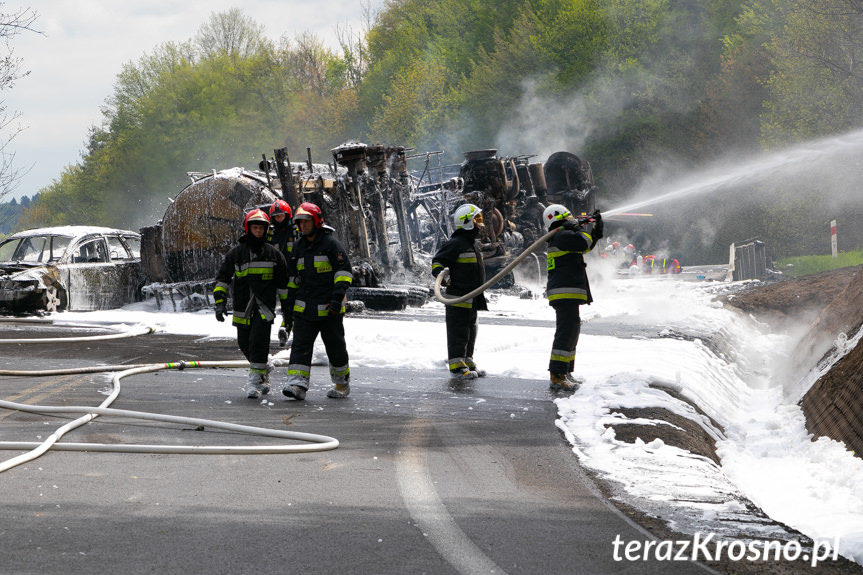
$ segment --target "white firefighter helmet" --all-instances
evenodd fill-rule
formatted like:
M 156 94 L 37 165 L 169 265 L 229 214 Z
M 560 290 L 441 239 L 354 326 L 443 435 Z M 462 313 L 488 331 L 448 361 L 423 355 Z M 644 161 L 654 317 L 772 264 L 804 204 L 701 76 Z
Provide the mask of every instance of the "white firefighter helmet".
M 471 204 L 463 204 L 456 209 L 453 215 L 453 219 L 455 224 L 456 229 L 461 229 L 470 230 L 474 229 L 475 224 L 483 224 L 481 210 L 478 206 Z
M 549 230 L 550 227 L 554 222 L 563 220 L 571 216 L 570 211 L 564 206 L 560 204 L 551 204 L 543 211 L 543 221 L 546 230 Z

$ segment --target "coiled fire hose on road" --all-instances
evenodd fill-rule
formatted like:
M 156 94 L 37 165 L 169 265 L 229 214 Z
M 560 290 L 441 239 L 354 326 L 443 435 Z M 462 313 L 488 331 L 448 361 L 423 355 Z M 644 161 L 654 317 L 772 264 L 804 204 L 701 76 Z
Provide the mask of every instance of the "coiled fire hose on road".
M 446 296 L 441 293 L 441 288 L 442 284 L 449 276 L 449 268 L 445 268 L 437 277 L 434 286 L 434 293 L 437 300 L 447 305 L 453 305 L 467 301 L 480 294 L 505 276 L 529 255 L 535 251 L 561 228 L 556 228 L 551 230 L 537 240 L 520 254 L 511 262 L 489 280 L 477 288 L 465 295 L 451 298 Z
M 0 407 L 15 410 L 37 413 L 81 413 L 85 415 L 60 427 L 43 442 L 0 442 L 0 449 L 10 450 L 31 449 L 31 451 L 0 463 L 0 473 L 38 457 L 50 449 L 70 451 L 89 451 L 135 453 L 184 454 L 263 454 L 290 453 L 332 450 L 339 446 L 338 440 L 328 436 L 299 432 L 285 431 L 228 423 L 205 419 L 191 418 L 108 408 L 120 393 L 120 380 L 126 376 L 168 369 L 215 367 L 248 367 L 247 361 L 217 362 L 183 362 L 140 366 L 120 372 L 113 377 L 114 390 L 98 407 L 84 406 L 55 407 L 51 406 L 36 406 L 0 400 Z M 56 443 L 65 433 L 93 420 L 100 415 L 124 417 L 188 425 L 198 428 L 208 427 L 228 431 L 309 442 L 314 445 L 303 444 L 275 445 L 206 446 L 73 443 Z M 39 371 L 32 375 L 42 375 Z
M 237 361 L 183 361 L 176 363 L 99 366 L 79 368 L 36 371 L 0 370 L 0 376 L 47 376 L 117 371 L 112 380 L 113 388 L 111 394 L 98 407 L 86 406 L 38 406 L 0 400 L 0 408 L 33 413 L 61 414 L 78 413 L 85 415 L 58 428 L 44 442 L 0 442 L 0 450 L 31 450 L 0 463 L 0 473 L 37 458 L 49 450 L 138 453 L 181 454 L 272 454 L 320 451 L 336 449 L 339 445 L 339 440 L 328 436 L 301 432 L 284 431 L 212 420 L 115 409 L 109 407 L 118 396 L 121 388 L 120 380 L 127 376 L 169 369 L 204 368 L 248 368 L 248 361 Z M 193 426 L 197 429 L 208 428 L 307 442 L 312 444 L 212 446 L 74 443 L 57 443 L 66 433 L 95 419 L 98 415 L 123 417 Z M 4 343 L 43 343 L 81 341 L 90 341 L 94 339 L 109 339 L 154 333 L 154 329 L 148 327 L 106 336 L 93 336 L 77 338 L 49 338 L 0 340 Z

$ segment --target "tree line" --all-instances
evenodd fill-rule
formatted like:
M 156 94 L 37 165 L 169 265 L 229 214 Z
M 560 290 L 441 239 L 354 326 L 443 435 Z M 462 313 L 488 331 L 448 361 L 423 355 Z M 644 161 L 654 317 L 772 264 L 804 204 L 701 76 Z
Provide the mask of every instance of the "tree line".
M 729 177 L 754 158 L 773 157 L 808 142 L 855 136 L 863 117 L 863 76 L 856 65 L 863 42 L 863 0 L 388 0 L 362 31 L 338 29 L 340 49 L 330 50 L 312 34 L 268 40 L 262 26 L 237 9 L 212 14 L 191 40 L 165 43 L 122 69 L 103 108 L 101 125 L 90 128 L 81 162 L 70 166 L 34 197 L 19 224 L 24 227 L 87 223 L 135 229 L 159 220 L 170 198 L 189 183 L 186 173 L 240 166 L 254 168 L 263 154 L 285 146 L 296 160 L 309 148 L 315 161 L 331 162 L 331 149 L 347 141 L 403 145 L 420 151 L 443 150 L 446 163 L 459 163 L 467 150 L 494 148 L 502 155 L 535 154 L 540 162 L 555 151 L 570 151 L 590 163 L 599 192 L 597 206 L 607 210 L 627 203 L 637 190 L 659 199 L 676 178 L 694 178 L 704 170 L 726 170 L 730 186 L 652 205 L 652 217 L 612 222 L 606 231 L 647 251 L 668 250 L 685 265 L 728 260 L 728 244 L 756 237 L 766 242 L 773 258 L 830 252 L 826 223 L 837 218 L 844 250 L 863 246 L 860 202 L 853 190 L 861 166 L 836 153 L 788 173 L 765 174 L 754 167 L 735 180 Z

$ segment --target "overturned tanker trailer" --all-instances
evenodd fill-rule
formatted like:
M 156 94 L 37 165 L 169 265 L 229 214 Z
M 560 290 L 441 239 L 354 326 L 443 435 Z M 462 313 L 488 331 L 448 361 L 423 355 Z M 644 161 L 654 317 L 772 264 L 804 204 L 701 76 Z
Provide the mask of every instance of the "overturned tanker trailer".
M 482 208 L 487 226 L 480 238 L 489 278 L 544 233 L 540 216 L 548 203 L 564 203 L 576 215 L 594 211 L 595 191 L 589 166 L 571 153 L 557 152 L 544 163 L 529 163 L 530 156 L 496 157 L 496 149 L 467 152 L 463 164 L 452 166 L 433 165 L 443 152 L 408 154 L 409 148 L 349 142 L 331 150 L 333 164 L 312 164 L 310 149 L 307 162 L 291 162 L 285 148 L 275 150 L 273 159 L 263 158 L 255 171 L 237 168 L 209 173 L 189 173 L 192 182 L 177 195 L 158 224 L 142 229 L 142 265 L 148 282 L 142 293 L 178 311 L 213 305 L 210 296 L 218 266 L 242 233 L 243 213 L 255 207 L 267 207 L 277 199 L 285 199 L 294 211 L 301 202 L 310 201 L 321 207 L 326 225 L 333 227 L 350 255 L 355 279 L 348 292 L 349 310 L 369 309 L 387 311 L 425 304 L 431 294 L 430 258 L 453 231 L 451 215 L 457 206 L 470 201 Z M 521 265 L 529 282 L 541 281 L 545 268 L 538 256 Z M 519 280 L 512 274 L 497 287 L 508 287 Z M 408 161 L 421 163 L 418 169 L 408 170 Z

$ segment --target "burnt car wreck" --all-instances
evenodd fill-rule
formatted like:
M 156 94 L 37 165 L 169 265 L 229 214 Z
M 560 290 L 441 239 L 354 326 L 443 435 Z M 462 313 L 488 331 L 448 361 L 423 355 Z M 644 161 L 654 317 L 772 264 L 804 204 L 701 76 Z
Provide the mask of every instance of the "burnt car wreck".
M 532 156 L 499 157 L 496 149 L 465 152 L 462 164 L 443 165 L 439 162 L 444 152 L 411 153 L 410 148 L 349 142 L 331 150 L 333 161 L 327 164 L 312 164 L 310 151 L 306 162 L 290 162 L 286 148 L 274 150 L 274 158 L 263 157 L 256 170 L 236 168 L 208 173 L 188 173 L 192 183 L 179 192 L 159 223 L 142 229 L 142 268 L 148 281 L 143 294 L 177 310 L 208 306 L 213 280 L 221 260 L 242 233 L 243 214 L 251 208 L 268 206 L 277 199 L 285 199 L 294 211 L 301 202 L 310 201 L 321 207 L 327 225 L 334 227 L 353 262 L 354 282 L 348 293 L 354 309 L 397 310 L 424 304 L 431 294 L 430 260 L 435 251 L 454 231 L 450 213 L 466 201 L 481 206 L 486 226 L 480 240 L 490 277 L 543 234 L 541 215 L 548 203 L 563 203 L 576 215 L 594 212 L 596 190 L 589 165 L 568 151 L 552 154 L 544 163 L 530 162 Z M 525 266 L 523 278 L 541 282 L 544 266 L 537 260 Z M 514 284 L 515 277 L 499 282 L 500 288 Z
M 66 310 L 85 311 L 117 308 L 141 299 L 141 288 L 144 282 L 141 266 L 140 247 L 140 235 L 134 231 L 90 226 L 65 226 L 35 229 L 15 234 L 0 243 L 0 311 L 11 313 L 53 312 Z

